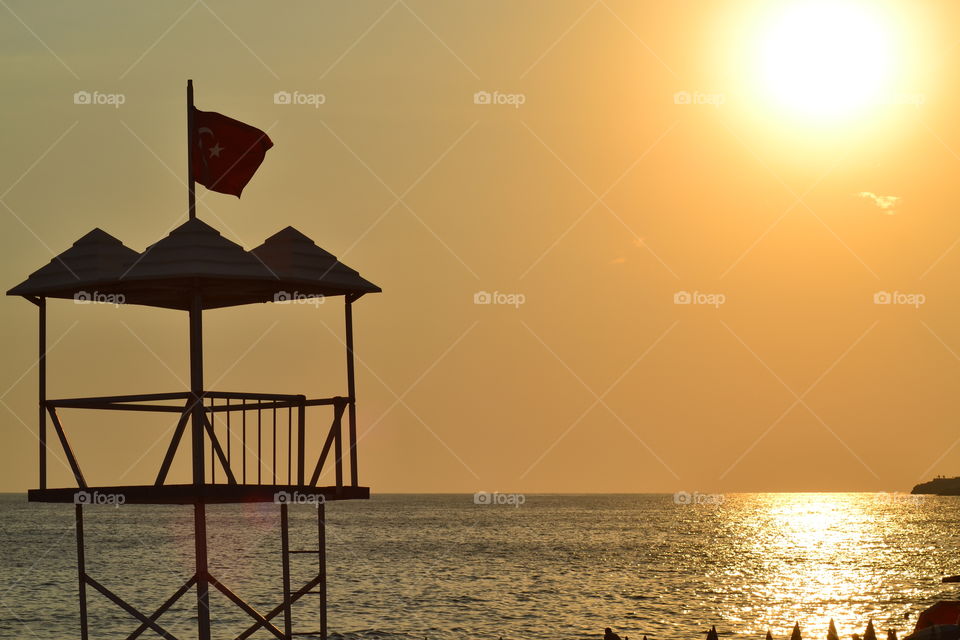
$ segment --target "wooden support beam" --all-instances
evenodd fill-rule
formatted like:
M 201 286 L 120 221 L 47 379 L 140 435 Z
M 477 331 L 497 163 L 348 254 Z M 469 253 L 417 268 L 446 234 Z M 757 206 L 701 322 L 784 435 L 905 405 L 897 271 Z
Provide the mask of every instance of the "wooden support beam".
M 121 403 L 82 403 L 66 400 L 62 401 L 49 401 L 46 403 L 48 407 L 82 409 L 108 410 L 119 411 L 161 412 L 172 413 L 176 413 L 182 411 L 181 407 L 173 405 L 119 404 Z
M 280 504 L 281 530 L 282 577 L 283 586 L 284 628 L 284 633 L 286 638 L 290 638 L 292 634 L 290 579 L 289 531 L 288 504 Z
M 222 399 L 230 399 L 247 400 L 251 399 L 260 400 L 296 400 L 303 397 L 301 394 L 282 394 L 254 392 L 228 392 L 207 390 L 205 393 L 206 397 Z
M 228 484 L 236 485 L 237 482 L 219 442 L 210 420 L 204 414 L 203 419 L 209 437 L 211 441 L 212 448 L 224 469 L 228 480 Z
M 190 401 L 181 409 L 182 414 L 177 424 L 172 438 L 159 471 L 155 482 L 155 486 L 161 486 L 164 482 L 174 459 L 188 420 L 191 414 L 190 407 Z
M 190 392 L 174 392 L 170 393 L 160 393 L 86 397 L 52 399 L 47 402 L 56 406 L 64 406 L 64 403 L 69 403 L 73 406 L 89 405 L 109 403 L 138 402 L 164 400 L 187 400 L 190 396 Z
M 304 595 L 311 591 L 321 581 L 319 576 L 312 579 L 299 589 L 291 594 L 291 604 L 295 603 Z M 257 622 L 236 637 L 236 640 L 245 640 L 252 635 L 263 626 L 263 623 Z M 266 613 L 263 617 L 267 622 L 283 612 L 284 605 L 281 603 Z
M 197 591 L 197 604 L 198 634 L 199 640 L 211 640 L 210 612 L 209 603 L 209 582 L 210 578 L 208 569 L 207 540 L 205 506 L 204 502 L 196 502 L 194 506 L 195 544 L 195 572 Z
M 306 446 L 305 437 L 305 404 L 301 402 L 298 408 L 298 425 L 297 438 L 298 442 L 297 449 L 297 482 L 300 486 L 304 484 L 305 468 L 305 450 Z
M 351 399 L 349 404 L 348 423 L 351 486 L 358 486 L 358 464 L 356 418 L 355 360 L 352 305 L 354 298 L 348 295 L 345 300 L 346 350 L 348 395 Z M 338 444 L 338 471 L 340 470 L 339 461 L 339 441 Z M 338 486 L 342 484 L 339 480 Z
M 86 589 L 85 552 L 83 521 L 83 506 L 76 503 L 75 509 L 76 544 L 77 548 L 78 582 L 78 588 L 80 611 L 81 640 L 88 640 L 89 636 L 88 631 L 88 619 Z
M 46 489 L 47 485 L 47 457 L 46 434 L 46 380 L 47 376 L 46 345 L 47 340 L 46 335 L 47 324 L 46 319 L 46 299 L 41 297 L 37 301 L 39 321 L 38 337 L 39 341 L 38 370 L 39 419 L 38 424 L 39 446 L 39 488 Z
M 80 489 L 86 489 L 87 485 L 74 454 L 68 442 L 54 407 L 48 407 L 48 412 L 63 449 L 74 475 Z
M 335 412 L 335 420 L 332 428 L 334 435 L 335 457 L 335 481 L 338 492 L 343 486 L 343 457 L 342 434 L 342 419 L 343 409 Z
M 192 407 L 192 466 L 193 484 L 198 485 L 203 485 L 205 480 L 204 461 L 204 440 L 203 371 L 202 334 L 202 299 L 200 294 L 197 290 L 193 296 L 189 316 L 189 351 L 191 398 L 193 402 Z
M 280 630 L 272 624 L 269 620 L 254 609 L 228 588 L 212 576 L 209 576 L 209 582 L 242 610 L 259 623 L 259 625 L 265 628 L 281 640 L 287 640 Z
M 169 598 L 152 614 L 148 618 L 154 622 L 158 619 L 190 589 L 196 582 L 196 576 L 194 575 Z M 147 623 L 141 623 L 140 627 L 128 636 L 127 640 L 135 640 L 145 631 L 150 627 Z
M 255 402 L 244 404 L 240 403 L 224 404 L 212 408 L 208 406 L 207 410 L 215 413 L 229 411 L 254 410 L 268 410 L 290 408 L 298 408 L 302 405 L 307 406 L 334 406 L 340 403 L 348 401 L 349 398 L 337 397 L 308 400 L 302 397 L 291 400 L 286 400 Z
M 337 435 L 344 410 L 344 405 L 336 405 L 333 421 L 316 466 L 310 481 L 310 486 L 316 486 L 320 476 L 327 457 Z
M 138 610 L 98 582 L 90 576 L 86 576 L 85 579 L 88 584 L 93 587 L 119 607 L 135 618 L 139 620 L 162 637 L 168 640 L 177 640 L 176 637 L 168 632 L 156 622 L 150 619 Z
M 318 571 L 320 598 L 320 612 L 321 640 L 327 640 L 327 572 L 326 549 L 325 518 L 325 503 L 322 502 L 318 504 L 318 556 L 319 560 Z

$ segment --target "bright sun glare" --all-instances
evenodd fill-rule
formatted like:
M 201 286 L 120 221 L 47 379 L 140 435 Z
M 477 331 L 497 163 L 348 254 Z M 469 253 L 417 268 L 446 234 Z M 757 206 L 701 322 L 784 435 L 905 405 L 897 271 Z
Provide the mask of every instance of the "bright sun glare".
M 855 115 L 871 104 L 876 104 L 884 99 L 891 80 L 894 52 L 891 31 L 876 5 L 844 0 L 814 0 L 792 3 L 777 8 L 762 33 L 758 56 L 762 81 L 766 93 L 782 106 L 799 114 L 824 119 Z

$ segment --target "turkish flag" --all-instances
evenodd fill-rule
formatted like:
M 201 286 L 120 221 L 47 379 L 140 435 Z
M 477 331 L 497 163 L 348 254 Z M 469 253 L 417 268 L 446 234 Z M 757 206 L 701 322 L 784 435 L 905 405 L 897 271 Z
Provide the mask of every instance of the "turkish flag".
M 262 162 L 266 152 L 274 145 L 266 133 L 254 127 L 216 112 L 205 112 L 193 108 L 192 169 L 193 179 L 213 191 L 239 196 Z

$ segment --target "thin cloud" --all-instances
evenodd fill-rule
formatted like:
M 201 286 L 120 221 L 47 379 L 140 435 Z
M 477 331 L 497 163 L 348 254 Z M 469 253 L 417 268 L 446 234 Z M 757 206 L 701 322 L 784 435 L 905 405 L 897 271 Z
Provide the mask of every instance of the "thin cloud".
M 875 205 L 885 213 L 892 216 L 895 212 L 895 207 L 901 198 L 897 196 L 881 196 L 870 192 L 864 191 L 857 194 L 859 197 L 868 199 L 874 202 Z

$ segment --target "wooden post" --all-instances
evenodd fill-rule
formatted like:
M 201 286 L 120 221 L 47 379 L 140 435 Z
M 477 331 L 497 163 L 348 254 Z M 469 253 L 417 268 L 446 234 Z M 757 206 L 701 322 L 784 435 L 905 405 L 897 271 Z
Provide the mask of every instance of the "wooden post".
M 38 432 L 39 438 L 39 489 L 47 489 L 47 484 L 46 416 L 46 374 L 47 370 L 46 353 L 46 330 L 47 326 L 46 297 L 41 297 L 37 301 L 39 322 L 38 389 L 39 413 Z
M 78 580 L 80 612 L 81 640 L 88 640 L 88 624 L 86 590 L 85 554 L 84 547 L 83 512 L 83 508 L 80 503 L 75 506 L 75 517 L 78 571 Z
M 211 634 L 209 600 L 209 580 L 205 512 L 205 504 L 201 501 L 194 503 L 195 537 L 195 557 L 197 597 L 198 633 L 199 640 L 211 640 Z
M 305 412 L 306 408 L 301 398 L 301 402 L 298 407 L 298 431 L 297 436 L 298 440 L 297 467 L 297 484 L 303 487 L 305 478 Z
M 326 567 L 326 547 L 325 524 L 325 502 L 321 501 L 318 505 L 318 552 L 319 561 L 318 572 L 320 580 L 319 582 L 320 620 L 320 630 L 321 640 L 327 640 L 327 590 Z
M 202 299 L 199 292 L 194 292 L 189 313 L 189 344 L 191 399 L 193 403 L 192 414 L 192 445 L 193 485 L 203 485 L 205 480 L 204 459 L 204 435 L 203 372 L 202 333 Z
M 351 486 L 359 486 L 358 473 L 357 439 L 356 432 L 356 401 L 354 352 L 352 304 L 354 299 L 349 294 L 345 298 L 346 351 L 347 367 L 347 381 L 349 402 L 348 413 L 350 460 Z
M 334 436 L 335 469 L 336 489 L 338 495 L 340 495 L 343 487 L 343 470 L 342 431 L 342 412 L 338 412 L 335 417 Z
M 287 639 L 292 637 L 291 602 L 290 583 L 290 568 L 289 537 L 288 528 L 289 524 L 288 515 L 288 506 L 285 502 L 280 505 L 281 527 L 282 578 L 283 582 L 283 604 L 284 626 L 284 634 Z
M 202 298 L 199 291 L 194 291 L 189 312 L 189 342 L 191 398 L 193 402 L 192 415 L 192 444 L 193 482 L 195 486 L 203 485 L 205 480 L 204 459 L 204 438 L 203 371 L 202 328 Z M 195 535 L 195 556 L 197 588 L 198 640 L 211 640 L 209 601 L 209 582 L 205 506 L 202 496 L 194 505 Z
M 196 216 L 195 185 L 192 161 L 194 147 L 194 100 L 192 79 L 188 79 L 187 84 L 187 124 L 188 160 L 187 164 L 188 180 L 188 203 L 189 219 L 193 220 Z

